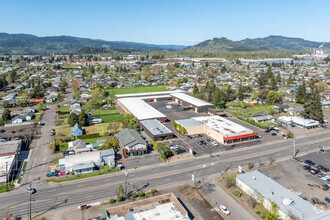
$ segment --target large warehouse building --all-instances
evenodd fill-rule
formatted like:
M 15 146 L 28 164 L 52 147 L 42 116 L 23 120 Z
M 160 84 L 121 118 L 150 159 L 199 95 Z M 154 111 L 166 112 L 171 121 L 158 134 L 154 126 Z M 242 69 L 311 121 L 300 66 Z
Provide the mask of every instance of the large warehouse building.
M 133 94 L 115 95 L 117 106 L 119 107 L 126 113 L 132 113 L 139 121 L 152 119 L 165 120 L 166 116 L 147 103 L 149 102 L 166 101 L 175 99 L 175 102 L 192 109 L 196 112 L 207 112 L 208 108 L 214 108 L 214 105 L 210 103 L 201 100 L 188 95 L 180 91 L 171 91 L 167 92 L 142 93 Z
M 195 117 L 190 119 L 179 120 L 175 121 L 186 129 L 188 135 L 197 134 L 205 134 L 220 143 L 225 144 L 232 144 L 252 140 L 254 140 L 258 134 L 258 133 L 241 125 L 240 125 L 225 118 L 216 115 L 214 116 Z

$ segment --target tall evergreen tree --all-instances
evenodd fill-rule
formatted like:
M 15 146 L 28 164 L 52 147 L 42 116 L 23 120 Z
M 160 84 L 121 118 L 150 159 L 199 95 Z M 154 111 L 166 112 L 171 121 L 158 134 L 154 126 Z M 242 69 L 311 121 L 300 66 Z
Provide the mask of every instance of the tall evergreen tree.
M 86 125 L 86 121 L 88 117 L 86 113 L 83 111 L 79 114 L 78 119 L 78 121 L 79 125 L 84 126 Z
M 271 79 L 273 75 L 271 67 L 271 64 L 270 66 L 269 64 L 268 69 L 266 73 L 267 77 L 270 79 Z
M 220 88 L 215 88 L 213 99 L 213 101 L 214 105 L 218 108 L 225 108 L 226 103 L 227 99 L 227 97 L 226 93 L 222 90 L 218 89 Z
M 75 113 L 71 113 L 68 118 L 68 124 L 72 127 L 77 123 L 79 122 L 79 118 L 78 117 Z
M 199 94 L 199 90 L 196 84 L 195 84 L 193 88 L 193 95 L 195 95 L 195 96 Z
M 278 91 L 277 81 L 274 76 L 273 74 L 270 79 L 269 88 L 269 89 L 274 91 Z
M 243 87 L 241 83 L 238 88 L 237 95 L 238 98 L 241 102 L 244 98 Z
M 228 86 L 225 93 L 226 93 L 227 100 L 225 101 L 233 101 L 234 99 L 235 92 L 231 87 L 231 85 L 228 85 Z
M 279 71 L 278 74 L 276 76 L 276 80 L 277 82 L 281 82 L 281 75 Z
M 290 74 L 287 82 L 288 85 L 293 84 L 294 80 L 293 82 L 292 74 Z
M 259 89 L 264 89 L 268 83 L 268 79 L 266 74 L 262 72 L 260 73 L 259 73 L 257 77 L 257 81 L 259 86 Z
M 317 88 L 314 83 L 313 81 L 310 86 L 310 91 L 307 95 L 304 105 L 304 112 L 301 114 L 306 118 L 310 118 L 318 121 L 322 123 L 323 123 L 323 113 L 322 109 L 321 100 L 318 89 Z
M 304 104 L 306 99 L 306 85 L 304 80 L 302 85 L 299 85 L 298 90 L 296 94 L 296 102 L 299 103 Z

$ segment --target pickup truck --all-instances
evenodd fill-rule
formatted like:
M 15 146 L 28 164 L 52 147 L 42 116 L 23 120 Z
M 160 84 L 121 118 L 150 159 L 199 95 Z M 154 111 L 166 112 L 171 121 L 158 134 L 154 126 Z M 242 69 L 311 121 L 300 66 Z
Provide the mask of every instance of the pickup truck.
M 49 172 L 51 173 L 46 174 L 46 178 L 47 177 L 57 176 L 58 174 L 53 172 Z

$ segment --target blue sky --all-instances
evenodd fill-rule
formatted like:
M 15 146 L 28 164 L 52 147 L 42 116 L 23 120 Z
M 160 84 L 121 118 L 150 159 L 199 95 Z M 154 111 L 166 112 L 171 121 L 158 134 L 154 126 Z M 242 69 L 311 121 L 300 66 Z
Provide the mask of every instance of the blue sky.
M 193 0 L 155 0 L 151 1 L 145 0 L 69 0 L 0 0 L 1 9 L 0 18 L 0 32 L 15 33 L 25 33 L 43 36 L 66 35 L 118 41 L 128 41 L 161 44 L 173 44 L 192 45 L 202 41 L 216 37 L 224 37 L 234 40 L 249 38 L 263 37 L 271 35 L 281 35 L 291 37 L 298 37 L 315 41 L 330 42 L 330 27 L 329 23 L 330 17 L 330 1 L 324 0 L 313 1 L 309 0 L 204 0 L 197 1 Z

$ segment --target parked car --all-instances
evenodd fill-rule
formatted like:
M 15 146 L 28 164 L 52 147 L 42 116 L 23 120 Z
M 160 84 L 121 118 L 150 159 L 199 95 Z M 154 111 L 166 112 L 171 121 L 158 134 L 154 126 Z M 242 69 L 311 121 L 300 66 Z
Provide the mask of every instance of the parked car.
M 266 128 L 265 133 L 269 133 L 270 131 L 271 130 L 267 129 Z
M 43 126 L 46 124 L 44 122 L 40 122 L 40 125 Z
M 179 148 L 179 146 L 177 145 L 172 144 L 171 146 L 170 144 L 170 149 L 173 150 L 175 150 Z
M 319 173 L 321 171 L 316 169 L 311 169 L 310 172 L 315 175 Z
M 325 197 L 325 201 L 329 203 L 330 203 L 330 198 L 329 197 Z
M 223 205 L 220 205 L 220 209 L 224 214 L 228 216 L 229 215 L 232 213 L 227 209 L 227 207 Z
M 11 132 L 12 134 L 17 132 L 13 130 Z
M 315 163 L 310 160 L 305 160 L 304 163 L 310 165 L 315 165 Z
M 278 134 L 274 133 L 271 133 L 272 136 L 276 136 Z
M 311 170 L 311 166 L 307 165 L 306 165 L 302 168 L 305 170 Z
M 46 174 L 46 178 L 47 177 L 57 176 L 58 174 L 53 172 L 49 172 L 51 173 Z
M 180 147 L 179 149 L 178 147 L 178 149 L 176 149 L 174 153 L 177 154 L 179 154 L 183 152 Z
M 1 129 L 0 132 L 0 133 L 4 133 L 5 131 L 5 129 Z
M 214 141 L 211 141 L 211 144 L 215 146 L 218 146 L 218 143 Z
M 58 173 L 58 176 L 67 175 L 70 173 L 68 172 L 62 171 Z
M 210 139 L 206 139 L 207 142 L 211 143 L 211 140 Z
M 200 141 L 198 141 L 197 144 L 202 145 L 206 145 L 206 142 L 202 140 Z
M 33 194 L 37 191 L 36 190 L 35 188 L 28 187 L 27 190 L 28 193 Z

